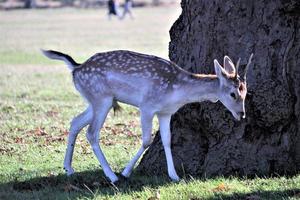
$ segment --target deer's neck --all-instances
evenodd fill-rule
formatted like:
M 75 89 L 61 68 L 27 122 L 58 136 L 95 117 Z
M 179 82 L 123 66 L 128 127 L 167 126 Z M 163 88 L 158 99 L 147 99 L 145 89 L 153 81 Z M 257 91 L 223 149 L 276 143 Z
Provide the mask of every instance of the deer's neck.
M 219 100 L 219 80 L 216 75 L 193 74 L 192 74 L 185 74 L 180 77 L 179 78 L 180 86 L 178 86 L 178 93 L 180 93 L 180 100 L 184 104 L 188 103 L 206 101 L 210 101 L 215 102 Z

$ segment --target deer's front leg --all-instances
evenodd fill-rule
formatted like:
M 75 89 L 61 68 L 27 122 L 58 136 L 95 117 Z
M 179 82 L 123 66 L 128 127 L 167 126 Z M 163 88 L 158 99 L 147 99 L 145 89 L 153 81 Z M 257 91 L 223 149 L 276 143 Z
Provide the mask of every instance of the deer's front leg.
M 108 98 L 106 99 L 102 99 L 100 103 L 96 105 L 92 105 L 93 111 L 93 118 L 87 132 L 87 138 L 89 142 L 92 147 L 93 151 L 97 158 L 105 174 L 111 181 L 111 182 L 115 182 L 119 179 L 118 178 L 111 169 L 100 147 L 99 142 L 99 132 L 111 107 L 113 102 L 112 98 Z
M 89 107 L 82 113 L 77 116 L 72 120 L 70 129 L 68 137 L 68 141 L 67 148 L 64 161 L 64 168 L 68 176 L 74 173 L 74 171 L 71 165 L 72 161 L 73 154 L 74 150 L 75 142 L 78 134 L 83 128 L 89 124 L 92 118 L 92 111 L 90 107 Z
M 168 170 L 168 174 L 170 178 L 174 181 L 179 181 L 179 178 L 174 167 L 173 159 L 171 151 L 171 140 L 170 123 L 171 115 L 158 115 L 159 124 L 160 128 L 160 133 L 164 149 L 166 157 Z
M 134 157 L 127 165 L 124 170 L 123 169 L 122 175 L 126 177 L 129 177 L 136 163 L 146 149 L 150 146 L 151 142 L 151 141 L 152 122 L 154 114 L 145 110 L 141 109 L 141 118 L 142 136 L 142 145 Z

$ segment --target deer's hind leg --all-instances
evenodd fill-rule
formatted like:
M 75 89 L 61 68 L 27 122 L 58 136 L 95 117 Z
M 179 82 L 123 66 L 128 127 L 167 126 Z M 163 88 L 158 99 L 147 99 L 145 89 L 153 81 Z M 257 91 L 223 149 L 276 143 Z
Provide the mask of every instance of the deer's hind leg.
M 64 168 L 68 176 L 74 173 L 74 169 L 72 167 L 72 160 L 74 149 L 75 143 L 77 136 L 81 130 L 91 122 L 92 118 L 92 111 L 91 107 L 88 107 L 86 110 L 77 116 L 72 120 L 70 129 L 69 131 L 67 148 L 64 160 Z
M 111 169 L 100 147 L 99 142 L 99 132 L 103 125 L 106 117 L 113 104 L 113 98 L 111 97 L 104 97 L 106 98 L 101 98 L 101 100 L 100 101 L 96 103 L 92 103 L 93 116 L 89 127 L 86 135 L 89 142 L 105 174 L 111 181 L 111 182 L 115 182 L 119 179 L 118 178 Z

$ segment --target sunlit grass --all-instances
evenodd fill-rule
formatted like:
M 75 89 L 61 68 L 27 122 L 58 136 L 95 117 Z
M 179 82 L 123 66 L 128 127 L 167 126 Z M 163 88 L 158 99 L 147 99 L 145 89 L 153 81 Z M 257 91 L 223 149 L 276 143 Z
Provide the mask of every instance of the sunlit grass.
M 6 12 L 0 11 L 0 45 L 0 64 L 54 64 L 40 55 L 40 48 L 55 49 L 70 53 L 79 61 L 83 61 L 96 52 L 117 49 L 127 49 L 157 55 L 168 58 L 168 49 L 169 35 L 168 33 L 173 21 L 179 16 L 180 8 L 174 6 L 169 7 L 153 8 L 151 7 L 134 9 L 135 20 L 126 19 L 121 21 L 115 18 L 109 21 L 107 17 L 105 9 L 62 9 L 37 10 L 33 12 L 25 10 L 21 11 L 12 11 Z

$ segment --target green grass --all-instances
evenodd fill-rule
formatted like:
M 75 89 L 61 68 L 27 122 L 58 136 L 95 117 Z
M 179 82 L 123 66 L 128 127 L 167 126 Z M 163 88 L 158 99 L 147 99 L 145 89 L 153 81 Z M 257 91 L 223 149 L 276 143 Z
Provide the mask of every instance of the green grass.
M 134 9 L 135 20 L 125 19 L 124 21 L 120 21 L 115 18 L 110 21 L 107 21 L 106 10 L 102 9 L 98 10 L 91 9 L 87 10 L 83 9 L 46 10 L 26 11 L 12 11 L 6 12 L 0 11 L 0 30 L 1 34 L 0 41 L 1 46 L 0 51 L 0 64 L 51 64 L 56 63 L 41 56 L 40 52 L 40 48 L 51 48 L 67 52 L 80 61 L 83 61 L 96 52 L 117 49 L 128 49 L 136 51 L 168 57 L 168 45 L 169 39 L 168 32 L 173 22 L 180 13 L 179 7 L 148 8 L 138 9 Z
M 116 188 L 108 183 L 84 136 L 84 131 L 80 134 L 76 144 L 73 163 L 74 167 L 77 172 L 74 176 L 69 178 L 65 176 L 62 166 L 66 145 L 66 138 L 70 119 L 75 115 L 81 112 L 86 106 L 73 87 L 70 75 L 66 66 L 62 63 L 46 59 L 40 53 L 39 48 L 54 49 L 69 53 L 77 60 L 81 62 L 96 52 L 117 49 L 127 49 L 167 57 L 169 40 L 168 31 L 180 11 L 177 7 L 162 7 L 158 8 L 143 8 L 134 10 L 136 19 L 121 21 L 115 19 L 108 21 L 105 15 L 106 10 L 82 9 L 72 9 L 38 10 L 29 11 L 21 10 L 5 12 L 0 10 L 0 148 L 0 199 L 180 199 L 300 199 L 300 176 L 290 177 L 256 178 L 252 179 L 232 177 L 228 178 L 198 179 L 188 177 L 177 183 L 171 183 L 167 177 L 150 177 L 135 173 L 128 181 L 123 183 Z M 124 111 L 116 116 L 110 113 L 101 132 L 101 145 L 112 167 L 116 172 L 120 172 L 140 146 L 139 111 L 123 104 Z M 157 121 L 154 122 L 154 131 L 158 128 Z

